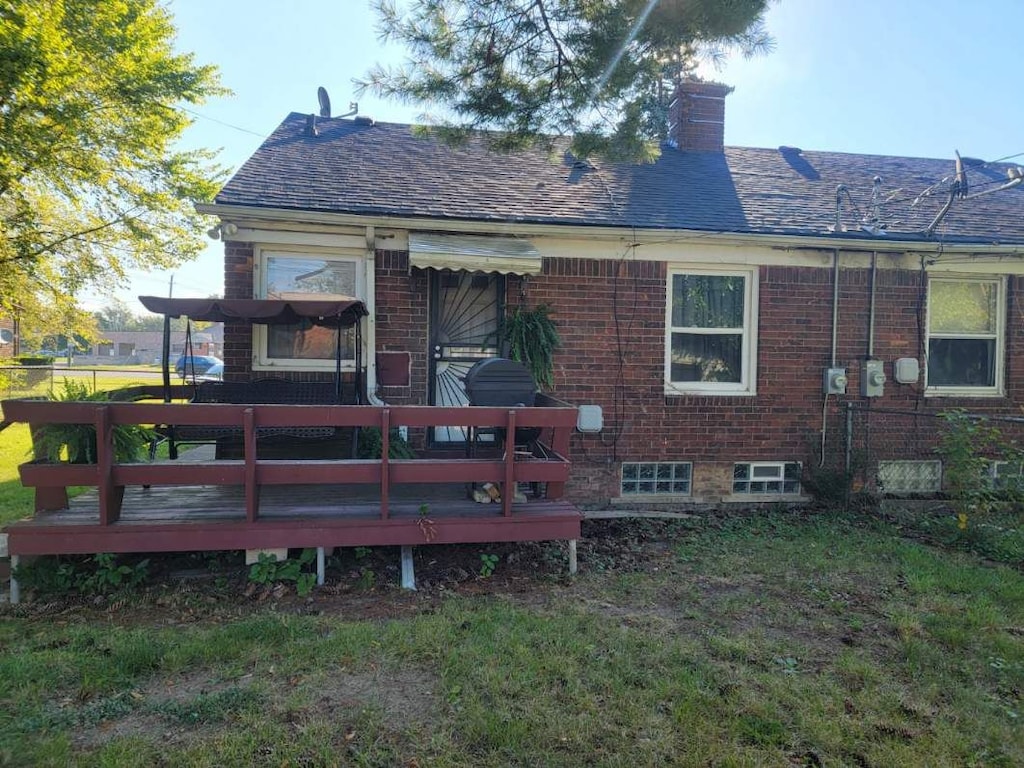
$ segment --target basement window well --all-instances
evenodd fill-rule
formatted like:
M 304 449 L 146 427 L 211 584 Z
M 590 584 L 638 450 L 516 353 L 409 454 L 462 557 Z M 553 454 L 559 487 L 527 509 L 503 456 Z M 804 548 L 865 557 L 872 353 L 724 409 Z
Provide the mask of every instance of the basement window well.
M 622 475 L 620 492 L 622 497 L 645 495 L 689 495 L 691 491 L 692 469 L 692 462 L 623 462 L 622 467 Z

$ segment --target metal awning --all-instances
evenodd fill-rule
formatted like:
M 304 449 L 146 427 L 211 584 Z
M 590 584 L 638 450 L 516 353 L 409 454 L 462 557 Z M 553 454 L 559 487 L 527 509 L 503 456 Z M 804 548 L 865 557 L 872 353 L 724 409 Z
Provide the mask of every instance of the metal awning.
M 531 275 L 541 273 L 542 255 L 530 241 L 511 237 L 430 234 L 422 233 L 409 233 L 410 265 L 414 267 L 489 272 L 505 274 Z

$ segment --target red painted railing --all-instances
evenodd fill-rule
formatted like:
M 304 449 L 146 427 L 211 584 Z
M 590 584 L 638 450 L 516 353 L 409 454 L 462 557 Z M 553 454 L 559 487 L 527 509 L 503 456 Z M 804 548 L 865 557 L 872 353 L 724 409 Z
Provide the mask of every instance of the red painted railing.
M 245 487 L 246 521 L 258 521 L 260 486 L 323 484 L 377 484 L 380 489 L 380 519 L 387 519 L 390 491 L 394 485 L 408 483 L 492 482 L 500 486 L 504 516 L 511 515 L 516 482 L 547 483 L 547 498 L 560 499 L 569 475 L 568 449 L 570 434 L 576 423 L 576 409 L 542 394 L 538 399 L 540 407 L 494 408 L 485 407 L 377 406 L 316 405 L 312 406 L 96 402 L 4 401 L 3 406 L 6 420 L 31 424 L 33 431 L 44 424 L 94 424 L 98 436 L 96 464 L 80 465 L 32 462 L 20 466 L 22 484 L 36 489 L 36 511 L 64 509 L 67 505 L 67 486 L 92 486 L 98 488 L 100 525 L 110 525 L 119 519 L 125 486 L 196 485 L 233 485 Z M 523 457 L 508 449 L 503 458 L 424 458 L 397 460 L 388 458 L 390 428 L 398 425 L 414 428 L 436 427 L 503 428 L 511 435 L 518 428 L 541 427 L 550 435 L 542 457 Z M 116 463 L 112 443 L 112 427 L 126 424 L 195 425 L 230 428 L 242 436 L 243 459 L 201 462 Z M 259 430 L 291 427 L 379 428 L 384 446 L 381 459 L 274 460 L 257 458 Z

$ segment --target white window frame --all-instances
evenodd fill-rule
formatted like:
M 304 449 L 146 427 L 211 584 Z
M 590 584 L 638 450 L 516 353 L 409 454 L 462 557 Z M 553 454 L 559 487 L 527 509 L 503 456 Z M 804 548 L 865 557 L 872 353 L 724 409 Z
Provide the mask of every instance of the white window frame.
M 1005 368 L 1006 321 L 1007 303 L 1006 277 L 966 275 L 929 276 L 928 289 L 928 312 L 925 325 L 925 392 L 926 396 L 934 396 L 999 397 L 1005 394 L 1004 372 Z M 977 387 L 957 386 L 935 386 L 928 384 L 928 359 L 932 335 L 931 328 L 932 286 L 941 282 L 972 282 L 994 284 L 997 289 L 995 328 L 995 334 L 934 334 L 935 338 L 978 339 L 995 339 L 995 356 L 994 385 Z
M 795 461 L 742 461 L 733 463 L 733 479 L 730 493 L 733 498 L 740 499 L 744 498 L 753 499 L 785 497 L 790 498 L 799 497 L 803 492 L 802 479 L 803 463 Z M 767 483 L 771 482 L 780 484 L 779 490 L 747 491 L 736 490 L 735 486 L 737 482 L 753 483 L 760 482 Z M 748 467 L 748 476 L 746 480 L 737 480 L 735 476 L 736 466 L 744 465 Z M 786 477 L 786 466 L 795 466 L 801 475 L 795 481 Z M 796 491 L 785 491 L 785 484 L 794 482 L 798 485 Z M 769 470 L 771 474 L 765 474 L 763 470 Z M 757 476 L 760 469 L 762 474 Z
M 292 247 L 284 246 L 258 247 L 254 255 L 253 270 L 254 295 L 258 298 L 267 298 L 267 263 L 272 258 L 312 258 L 355 263 L 355 275 L 356 297 L 366 302 L 366 258 L 364 252 L 354 249 L 322 249 L 306 247 Z M 334 370 L 336 366 L 335 359 L 278 358 L 268 356 L 268 330 L 266 325 L 253 324 L 252 370 L 291 370 L 295 371 Z M 341 360 L 341 370 L 346 371 L 355 371 L 355 359 L 349 358 Z M 309 294 L 310 299 L 319 298 L 319 294 Z
M 664 387 L 666 395 L 716 395 L 751 396 L 756 395 L 757 370 L 757 334 L 759 269 L 722 269 L 678 266 L 668 269 L 666 296 L 664 368 Z M 673 282 L 676 275 L 739 277 L 744 278 L 744 316 L 742 329 L 720 329 L 677 327 L 672 325 Z M 672 382 L 671 377 L 672 333 L 717 334 L 734 334 L 738 331 L 742 333 L 741 363 L 742 369 L 739 382 Z

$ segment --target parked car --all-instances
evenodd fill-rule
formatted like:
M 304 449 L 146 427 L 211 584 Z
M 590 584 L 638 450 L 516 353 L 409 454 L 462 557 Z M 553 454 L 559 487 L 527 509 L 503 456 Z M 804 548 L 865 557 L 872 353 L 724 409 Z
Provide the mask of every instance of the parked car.
M 183 378 L 207 374 L 210 368 L 216 365 L 220 366 L 223 371 L 223 361 L 213 356 L 197 355 L 191 356 L 181 355 L 175 365 L 175 371 L 178 376 Z
M 210 367 L 203 375 L 196 377 L 200 380 L 205 381 L 219 381 L 223 380 L 224 368 L 224 364 L 220 362 Z

